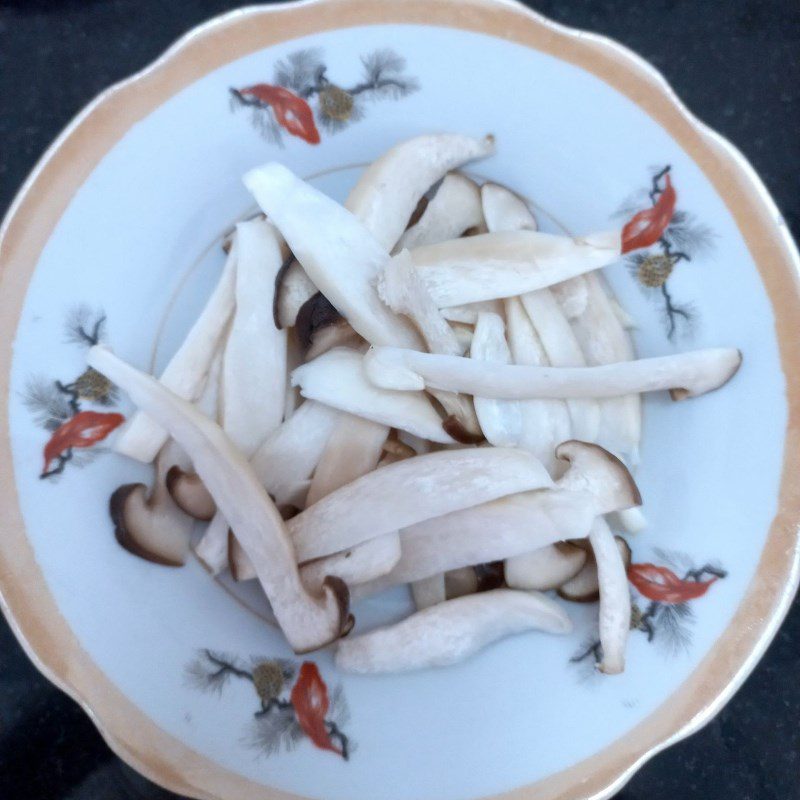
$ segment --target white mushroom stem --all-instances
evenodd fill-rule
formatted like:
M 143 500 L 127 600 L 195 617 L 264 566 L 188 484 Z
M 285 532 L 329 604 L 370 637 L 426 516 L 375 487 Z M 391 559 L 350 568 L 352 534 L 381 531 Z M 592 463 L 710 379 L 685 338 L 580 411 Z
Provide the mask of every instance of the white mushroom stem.
M 422 521 L 510 494 L 553 485 L 546 470 L 531 454 L 519 450 L 495 448 L 473 448 L 438 452 L 402 460 L 365 475 L 326 496 L 287 522 L 299 561 L 303 562 L 344 550 L 375 537 Z
M 346 206 L 371 232 L 384 249 L 390 250 L 401 236 L 418 202 L 429 189 L 449 172 L 470 161 L 488 156 L 494 152 L 494 138 L 490 136 L 478 139 L 456 134 L 436 134 L 416 137 L 400 143 L 385 153 L 368 167 L 347 199 Z
M 396 251 L 457 238 L 470 228 L 481 228 L 484 222 L 479 189 L 475 182 L 460 174 L 453 173 L 446 175 L 434 196 L 428 203 L 418 222 L 403 233 L 395 249 Z
M 235 446 L 248 459 L 268 434 L 278 427 L 284 415 L 287 345 L 286 331 L 276 329 L 269 299 L 274 293 L 276 276 L 283 262 L 280 239 L 274 226 L 258 218 L 237 225 L 236 237 L 238 252 L 234 316 L 224 349 L 222 383 L 222 428 Z M 217 574 L 228 565 L 228 523 L 218 511 L 195 550 L 196 555 L 212 574 Z
M 221 417 L 221 387 L 222 365 L 222 350 L 219 350 L 214 357 L 208 371 L 202 391 L 196 403 L 197 408 L 208 417 L 215 421 L 219 421 Z
M 359 352 L 345 348 L 336 348 L 293 371 L 292 380 L 300 389 L 303 396 L 338 409 L 390 427 L 398 428 L 430 441 L 446 444 L 455 441 L 442 429 L 442 420 L 422 392 L 392 391 L 376 387 L 365 376 L 362 368 L 363 358 Z
M 340 641 L 334 661 L 343 671 L 367 674 L 403 671 L 454 664 L 465 659 L 501 638 L 533 630 L 556 634 L 566 634 L 572 630 L 571 621 L 562 608 L 544 595 L 505 589 L 496 589 L 443 602 L 419 612 L 396 624 Z
M 301 579 L 310 593 L 318 593 L 327 577 L 332 575 L 341 578 L 349 587 L 362 584 L 388 573 L 399 561 L 401 554 L 400 538 L 398 532 L 394 531 L 367 541 L 347 550 L 303 564 L 300 568 Z
M 498 400 L 475 395 L 474 406 L 482 430 L 487 440 L 494 446 L 518 446 L 522 437 L 522 410 L 519 401 Z M 505 337 L 503 320 L 499 315 L 488 312 L 480 312 L 474 331 L 470 354 L 470 358 L 478 362 L 488 362 L 506 364 L 511 363 L 511 355 Z
M 741 363 L 741 352 L 732 348 L 716 348 L 592 367 L 561 368 L 480 363 L 464 357 L 444 356 L 397 348 L 381 347 L 371 349 L 364 358 L 364 371 L 375 386 L 389 385 L 415 390 L 426 387 L 502 399 L 565 398 L 595 398 L 614 397 L 624 394 L 669 390 L 674 400 L 698 396 L 723 386 L 737 371 Z
M 569 323 L 549 289 L 523 294 L 520 299 L 541 341 L 551 367 L 586 367 L 587 362 Z M 566 401 L 570 414 L 573 437 L 583 441 L 596 441 L 600 419 L 600 409 L 595 399 L 571 398 Z
M 505 305 L 510 337 L 514 340 L 514 363 L 523 365 L 580 366 L 585 365 L 578 345 L 566 320 L 547 289 L 542 289 L 519 298 L 506 298 Z M 558 400 L 525 401 L 521 409 L 525 440 L 520 443 L 537 454 L 543 446 L 548 448 L 548 458 L 543 462 L 552 467 L 552 455 L 557 443 L 572 436 L 584 441 L 593 441 L 599 414 L 594 400 L 571 400 L 566 406 Z M 505 187 L 495 184 L 485 184 L 482 188 L 482 202 L 489 232 L 524 230 L 535 231 L 538 227 L 535 218 L 523 199 Z M 542 417 L 551 415 L 556 426 L 550 426 Z M 572 420 L 563 417 L 567 407 Z M 548 434 L 556 436 L 545 442 Z
M 334 409 L 311 400 L 305 400 L 292 416 L 268 436 L 251 458 L 250 463 L 260 482 L 274 498 L 279 506 L 297 504 L 298 487 L 308 488 L 308 482 L 341 415 Z
M 624 670 L 626 645 L 630 626 L 631 612 L 631 603 L 625 564 L 612 532 L 603 518 L 599 516 L 590 530 L 589 538 L 597 565 L 600 600 L 599 607 L 599 628 L 603 657 L 598 669 L 607 674 L 617 674 Z
M 587 557 L 585 550 L 575 546 L 561 542 L 506 560 L 504 573 L 507 584 L 512 588 L 543 591 L 555 589 L 576 575 L 584 565 Z
M 521 411 L 521 434 L 519 446 L 530 451 L 540 459 L 551 472 L 556 468 L 555 449 L 557 444 L 570 438 L 571 424 L 569 413 L 566 403 L 560 399 L 519 400 Z M 548 360 L 534 328 L 518 297 L 505 300 L 505 307 L 509 344 L 514 363 L 519 365 L 540 366 L 548 366 Z
M 629 472 L 618 459 L 598 446 L 577 442 L 564 442 L 558 448 L 559 456 L 569 460 L 571 466 L 554 487 L 512 495 L 415 524 L 401 530 L 402 556 L 396 567 L 388 575 L 360 588 L 359 595 L 366 595 L 397 584 L 409 583 L 435 574 L 476 564 L 504 560 L 542 548 L 566 538 L 585 538 L 598 515 L 639 504 L 641 499 Z
M 284 414 L 285 388 L 282 378 L 287 372 L 287 333 L 275 327 L 269 300 L 274 293 L 275 279 L 282 262 L 280 239 L 274 227 L 264 220 L 257 219 L 237 225 L 237 238 L 239 255 L 236 282 L 236 307 L 223 358 L 223 427 L 235 446 L 249 457 L 267 436 L 281 423 Z
M 478 235 L 415 248 L 410 254 L 435 302 L 442 308 L 482 301 L 513 296 L 548 287 L 572 277 L 606 266 L 620 258 L 620 232 L 616 231 L 593 234 L 577 239 L 534 231 L 511 231 Z
M 390 311 L 379 299 L 374 281 L 390 259 L 386 249 L 352 213 L 299 178 L 283 165 L 271 162 L 244 175 L 244 182 L 268 217 L 278 228 L 292 251 L 312 281 L 359 334 L 372 343 L 416 345 L 420 340 L 410 323 Z
M 238 258 L 238 248 L 235 236 L 219 280 L 206 305 L 159 379 L 164 386 L 183 399 L 196 400 L 202 391 L 211 364 L 225 334 L 235 303 L 236 265 Z M 117 452 L 146 463 L 152 461 L 169 436 L 164 429 L 139 410 L 133 417 L 116 441 L 114 447 Z
M 587 294 L 587 302 L 583 311 L 572 319 L 572 328 L 589 365 L 600 365 L 633 360 L 635 355 L 630 335 L 623 327 L 614 311 L 598 274 L 588 274 L 582 278 Z M 619 397 L 606 399 L 599 404 L 600 416 L 597 440 L 601 445 L 621 455 L 630 463 L 637 464 L 639 444 L 641 437 L 641 399 L 638 394 L 629 394 Z
M 417 611 L 419 611 L 445 601 L 446 599 L 445 574 L 436 574 L 418 581 L 411 583 L 411 592 Z
M 464 355 L 456 336 L 449 324 L 442 316 L 437 305 L 432 300 L 415 267 L 407 250 L 403 250 L 388 261 L 377 281 L 378 294 L 383 302 L 395 313 L 407 316 L 415 325 L 423 337 L 430 352 L 453 355 Z
M 498 184 L 487 182 L 482 186 L 480 191 L 483 214 L 489 232 L 524 230 L 536 231 L 538 227 L 536 220 L 524 199 L 507 188 Z
M 162 426 L 184 449 L 253 563 L 277 619 L 293 650 L 303 652 L 321 647 L 338 637 L 349 622 L 347 611 L 347 588 L 339 581 L 329 579 L 320 598 L 310 597 L 301 583 L 292 546 L 280 515 L 245 458 L 236 450 L 220 428 L 195 409 L 192 405 L 173 394 L 155 379 L 136 370 L 102 347 L 96 346 L 89 351 L 88 362 L 130 395 L 132 401 Z
M 389 261 L 378 279 L 378 293 L 381 298 L 395 313 L 407 316 L 411 320 L 422 335 L 430 352 L 454 355 L 462 355 L 464 351 L 460 347 L 458 339 L 448 322 L 444 319 L 422 283 L 408 253 L 405 249 Z M 480 436 L 481 431 L 475 411 L 469 398 L 446 392 L 437 392 L 433 395 L 441 404 L 447 415 L 453 417 L 471 437 Z
M 314 473 L 306 501 L 308 507 L 335 490 L 375 469 L 383 453 L 383 446 L 390 429 L 385 425 L 348 414 L 342 414 L 328 441 Z

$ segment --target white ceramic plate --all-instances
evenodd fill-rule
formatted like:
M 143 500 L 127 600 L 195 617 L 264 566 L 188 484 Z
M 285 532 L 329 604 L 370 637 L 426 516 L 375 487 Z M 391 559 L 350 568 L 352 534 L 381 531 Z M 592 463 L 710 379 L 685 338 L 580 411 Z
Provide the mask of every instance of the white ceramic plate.
M 184 795 L 229 800 L 296 796 L 334 800 L 460 800 L 491 796 L 552 798 L 607 797 L 644 759 L 707 721 L 744 679 L 776 630 L 797 587 L 799 498 L 788 483 L 796 472 L 800 369 L 794 335 L 800 326 L 796 252 L 763 186 L 738 152 L 691 118 L 654 70 L 613 42 L 560 28 L 509 2 L 327 0 L 233 12 L 191 33 L 148 70 L 99 97 L 58 139 L 25 185 L 2 229 L 0 304 L 4 419 L 0 583 L 5 611 L 33 659 L 50 678 L 84 704 L 115 751 L 149 777 Z M 403 138 L 438 130 L 497 135 L 498 153 L 474 171 L 507 184 L 534 200 L 543 227 L 581 233 L 620 224 L 619 209 L 646 207 L 654 176 L 668 165 L 677 191 L 685 254 L 661 286 L 633 258 L 608 270 L 608 279 L 638 325 L 635 337 L 640 355 L 658 355 L 692 347 L 734 345 L 744 351 L 744 367 L 725 390 L 682 404 L 648 397 L 639 483 L 651 525 L 631 542 L 642 579 L 632 589 L 647 623 L 631 633 L 627 671 L 615 679 L 592 675 L 591 657 L 576 660 L 593 640 L 596 608 L 570 605 L 577 631 L 569 637 L 523 636 L 504 641 L 458 667 L 371 679 L 338 674 L 328 653 L 313 654 L 302 667 L 274 628 L 262 621 L 257 596 L 235 596 L 192 563 L 180 570 L 154 567 L 122 551 L 112 536 L 106 501 L 113 488 L 148 473 L 99 446 L 75 451 L 60 473 L 40 480 L 49 416 L 63 421 L 69 388 L 84 371 L 85 340 L 98 330 L 121 356 L 144 368 L 162 367 L 210 290 L 222 260 L 218 236 L 252 206 L 239 176 L 253 165 L 276 158 L 341 200 L 365 163 Z M 281 124 L 280 102 L 258 110 L 231 104 L 230 88 L 281 83 L 294 64 L 297 80 L 316 87 L 306 122 Z M 329 719 L 347 739 L 347 756 L 319 749 L 292 724 L 291 690 L 301 694 L 319 679 L 328 687 Z M 649 563 L 680 582 L 704 581 L 681 606 L 662 602 L 646 580 Z M 284 677 L 272 685 L 288 714 L 256 717 L 263 698 L 273 658 L 288 659 Z M 400 593 L 355 608 L 361 626 L 399 614 L 405 601 Z M 116 397 L 104 408 L 81 392 L 79 409 L 128 414 L 128 405 Z M 226 682 L 209 680 L 221 666 Z

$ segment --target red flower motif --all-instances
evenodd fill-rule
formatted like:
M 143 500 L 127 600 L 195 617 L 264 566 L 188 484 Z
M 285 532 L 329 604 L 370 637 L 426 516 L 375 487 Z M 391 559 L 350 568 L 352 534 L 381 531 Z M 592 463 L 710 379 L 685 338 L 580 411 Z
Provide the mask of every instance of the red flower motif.
M 107 437 L 111 432 L 125 421 L 125 417 L 117 413 L 103 413 L 91 411 L 82 411 L 72 417 L 55 430 L 44 449 L 44 466 L 43 473 L 47 473 L 52 461 L 57 458 L 70 448 L 88 448 Z
M 665 187 L 652 207 L 635 214 L 624 227 L 622 233 L 622 246 L 621 250 L 623 254 L 655 244 L 661 237 L 672 219 L 677 199 L 675 190 L 672 185 L 669 173 L 665 177 Z
M 628 578 L 640 594 L 651 600 L 666 604 L 680 604 L 703 596 L 719 577 L 715 576 L 706 581 L 686 580 L 682 579 L 669 569 L 649 563 L 631 564 L 628 570 Z
M 240 90 L 239 94 L 245 97 L 249 97 L 271 107 L 279 124 L 290 134 L 301 138 L 310 144 L 318 144 L 321 138 L 315 123 L 312 109 L 304 99 L 283 87 L 266 84 L 258 84 L 251 87 Z
M 331 751 L 340 755 L 344 756 L 343 750 L 335 745 L 331 739 L 326 720 L 330 704 L 326 685 L 322 679 L 316 665 L 312 662 L 305 662 L 300 666 L 299 676 L 291 692 L 290 698 L 300 727 L 318 748 Z

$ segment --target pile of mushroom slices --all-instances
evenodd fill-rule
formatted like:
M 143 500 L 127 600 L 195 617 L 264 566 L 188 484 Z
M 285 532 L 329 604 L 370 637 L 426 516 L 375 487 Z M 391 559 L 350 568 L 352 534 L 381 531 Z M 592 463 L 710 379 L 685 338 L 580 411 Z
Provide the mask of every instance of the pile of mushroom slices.
M 91 349 L 88 362 L 127 392 L 139 409 L 115 444 L 119 452 L 156 466 L 154 487 L 121 486 L 110 500 L 118 540 L 132 552 L 162 564 L 179 565 L 186 561 L 195 519 L 209 522 L 193 551 L 212 574 L 229 569 L 236 580 L 259 580 L 290 646 L 303 653 L 339 640 L 336 661 L 343 670 L 370 674 L 456 663 L 502 636 L 532 630 L 564 634 L 572 629 L 565 606 L 546 591 L 577 602 L 598 600 L 603 672 L 622 671 L 631 612 L 626 573 L 631 551 L 614 529 L 632 533 L 644 525 L 638 491 L 629 470 L 636 464 L 641 432 L 641 392 L 668 390 L 678 400 L 716 389 L 735 373 L 742 358 L 736 349 L 716 349 L 635 361 L 627 319 L 598 272 L 619 258 L 632 225 L 639 243 L 650 235 L 641 213 L 620 230 L 573 238 L 539 232 L 525 201 L 501 185 L 476 183 L 453 170 L 493 152 L 494 140 L 446 134 L 417 137 L 391 149 L 368 168 L 342 207 L 277 163 L 266 164 L 243 177 L 264 214 L 235 226 L 221 278 L 199 318 L 159 379 L 143 374 L 100 346 Z M 418 611 L 397 624 L 342 639 L 354 625 L 348 602 L 399 584 L 410 584 Z

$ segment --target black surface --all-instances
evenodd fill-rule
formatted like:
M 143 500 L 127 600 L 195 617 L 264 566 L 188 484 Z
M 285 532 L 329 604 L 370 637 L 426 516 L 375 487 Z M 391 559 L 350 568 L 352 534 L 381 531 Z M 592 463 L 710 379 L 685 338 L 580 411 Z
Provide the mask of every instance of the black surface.
M 738 145 L 754 164 L 779 204 L 796 238 L 800 232 L 800 9 L 798 0 L 540 0 L 530 5 L 560 22 L 609 35 L 643 55 L 666 75 L 691 110 Z M 73 115 L 100 90 L 146 65 L 186 29 L 237 4 L 215 0 L 0 0 L 0 210 L 4 210 L 35 161 Z M 797 602 L 762 663 L 722 713 L 699 733 L 665 752 L 646 765 L 617 796 L 625 800 L 793 800 L 800 797 L 800 606 Z M 173 798 L 137 776 L 110 753 L 82 711 L 36 673 L 4 624 L 0 622 L 0 800 L 132 800 Z

